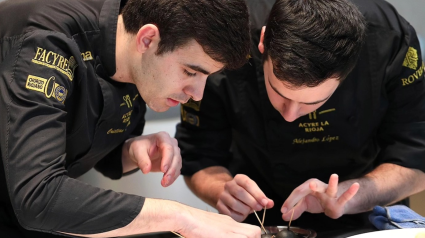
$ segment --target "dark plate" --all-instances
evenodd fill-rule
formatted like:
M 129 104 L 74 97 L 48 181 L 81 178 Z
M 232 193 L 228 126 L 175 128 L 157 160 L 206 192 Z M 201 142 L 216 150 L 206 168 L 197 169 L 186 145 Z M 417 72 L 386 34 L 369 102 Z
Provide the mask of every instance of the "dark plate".
M 315 231 L 308 229 L 307 229 L 296 227 L 291 226 L 290 229 L 292 231 L 298 234 L 300 238 L 315 238 L 317 235 Z M 285 230 L 289 227 L 285 226 L 267 226 L 263 228 L 265 228 L 268 234 L 270 233 L 274 235 L 275 234 L 276 234 L 280 231 Z

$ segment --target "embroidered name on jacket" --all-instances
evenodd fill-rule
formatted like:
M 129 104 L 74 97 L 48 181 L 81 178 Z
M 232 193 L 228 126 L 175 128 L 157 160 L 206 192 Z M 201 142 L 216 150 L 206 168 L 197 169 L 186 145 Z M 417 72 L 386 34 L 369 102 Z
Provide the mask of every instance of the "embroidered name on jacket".
M 72 81 L 74 77 L 74 72 L 78 65 L 74 57 L 72 56 L 68 59 L 65 57 L 57 53 L 38 47 L 37 46 L 37 51 L 36 49 L 35 55 L 32 60 L 33 63 L 41 65 L 46 67 L 55 69 L 59 72 L 63 74 L 68 77 L 69 80 Z

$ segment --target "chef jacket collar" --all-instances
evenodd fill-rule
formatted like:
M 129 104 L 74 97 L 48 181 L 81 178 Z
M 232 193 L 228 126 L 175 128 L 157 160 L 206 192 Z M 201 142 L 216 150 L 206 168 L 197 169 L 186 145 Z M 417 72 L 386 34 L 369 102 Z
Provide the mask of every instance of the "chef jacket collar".
M 120 9 L 120 1 L 114 0 L 106 0 L 102 8 L 100 15 L 99 24 L 102 38 L 101 42 L 101 46 L 100 59 L 104 69 L 108 75 L 110 77 L 114 75 L 116 71 L 116 54 L 115 56 L 116 48 L 116 39 L 117 25 L 118 17 Z

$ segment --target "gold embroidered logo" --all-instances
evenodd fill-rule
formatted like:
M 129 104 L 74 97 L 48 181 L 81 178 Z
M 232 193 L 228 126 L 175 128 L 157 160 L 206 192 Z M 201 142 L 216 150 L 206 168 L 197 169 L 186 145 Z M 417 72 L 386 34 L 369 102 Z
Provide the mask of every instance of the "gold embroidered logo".
M 411 69 L 416 70 L 418 65 L 418 59 L 419 59 L 418 55 L 417 50 L 412 47 L 409 47 L 408 51 L 404 60 L 403 65 L 405 67 L 407 67 Z
M 132 102 L 132 101 L 129 95 L 125 95 L 127 96 L 123 96 L 123 100 L 124 100 L 128 108 L 132 108 L 133 107 Z
M 68 59 L 61 55 L 52 51 L 48 51 L 45 49 L 39 47 L 38 46 L 34 57 L 32 60 L 33 63 L 41 65 L 47 67 L 55 69 L 59 72 L 65 75 L 69 78 L 70 81 L 72 81 L 74 77 L 74 72 L 78 65 L 73 56 L 72 56 Z
M 43 78 L 31 75 L 29 75 L 27 79 L 26 86 L 27 89 L 40 92 L 45 94 L 46 98 L 50 98 L 52 97 L 58 100 L 59 102 L 64 103 L 65 100 L 67 95 L 68 90 L 63 86 L 62 86 L 55 82 L 55 77 L 53 76 L 48 79 Z
M 327 121 L 320 121 L 318 122 L 304 123 L 300 123 L 299 126 L 299 128 L 304 128 L 305 132 L 309 133 L 312 132 L 318 132 L 325 131 L 325 127 L 330 125 L 331 124 Z M 333 112 L 337 110 L 335 108 L 331 108 L 331 109 L 324 110 L 319 112 L 315 111 L 311 113 L 309 113 L 309 119 L 312 120 L 317 120 L 318 118 L 317 114 L 321 115 L 327 113 Z
M 139 96 L 139 94 L 136 94 L 132 100 L 135 101 Z
M 184 107 L 188 107 L 194 109 L 195 111 L 199 111 L 200 110 L 201 102 L 202 101 L 195 101 L 192 99 L 190 99 L 187 103 L 183 104 Z
M 82 52 L 81 55 L 83 59 L 83 61 L 86 61 L 93 60 L 93 57 L 91 52 L 89 51 L 85 51 L 87 52 Z
M 417 71 L 416 70 L 413 74 L 406 78 L 401 79 L 402 83 L 402 86 L 406 86 L 413 83 L 414 82 L 420 78 L 424 73 L 425 67 L 423 62 L 422 65 Z
M 199 117 L 188 112 L 181 107 L 181 116 L 183 121 L 195 126 L 199 127 L 200 124 Z
M 309 115 L 309 119 L 312 120 L 316 120 L 317 118 L 317 111 L 314 111 L 314 112 L 307 114 Z M 324 110 L 319 112 L 318 114 L 320 115 L 331 112 L 336 111 L 336 109 L 335 108 L 331 108 L 331 109 Z
M 122 122 L 125 124 L 127 124 L 127 128 L 131 123 L 131 121 L 130 121 L 132 113 L 133 113 L 133 110 L 130 111 L 126 113 L 122 116 Z

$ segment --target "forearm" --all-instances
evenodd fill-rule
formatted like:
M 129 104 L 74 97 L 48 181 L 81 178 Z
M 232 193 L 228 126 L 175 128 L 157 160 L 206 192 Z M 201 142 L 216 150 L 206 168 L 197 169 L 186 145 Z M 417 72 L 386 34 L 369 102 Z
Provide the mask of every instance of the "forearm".
M 226 168 L 219 166 L 212 166 L 199 171 L 191 176 L 184 176 L 184 180 L 191 191 L 205 202 L 213 207 L 217 207 L 216 206 L 219 196 L 224 189 L 224 184 L 227 182 L 232 180 L 233 178 L 230 173 Z
M 194 209 L 174 201 L 154 199 L 146 198 L 144 205 L 138 216 L 129 224 L 127 226 L 107 232 L 95 234 L 69 234 L 72 235 L 86 237 L 115 237 L 146 233 L 162 231 L 174 231 L 181 232 L 187 225 L 192 223 L 191 218 L 194 218 L 190 214 L 190 209 Z
M 345 214 L 353 214 L 370 210 L 377 205 L 388 205 L 401 200 L 425 189 L 425 175 L 422 171 L 407 168 L 393 164 L 382 164 L 374 170 L 363 177 L 362 178 L 345 181 L 339 184 L 338 189 L 338 196 L 349 188 L 354 182 L 358 182 L 360 184 L 360 188 L 357 194 L 347 203 Z

